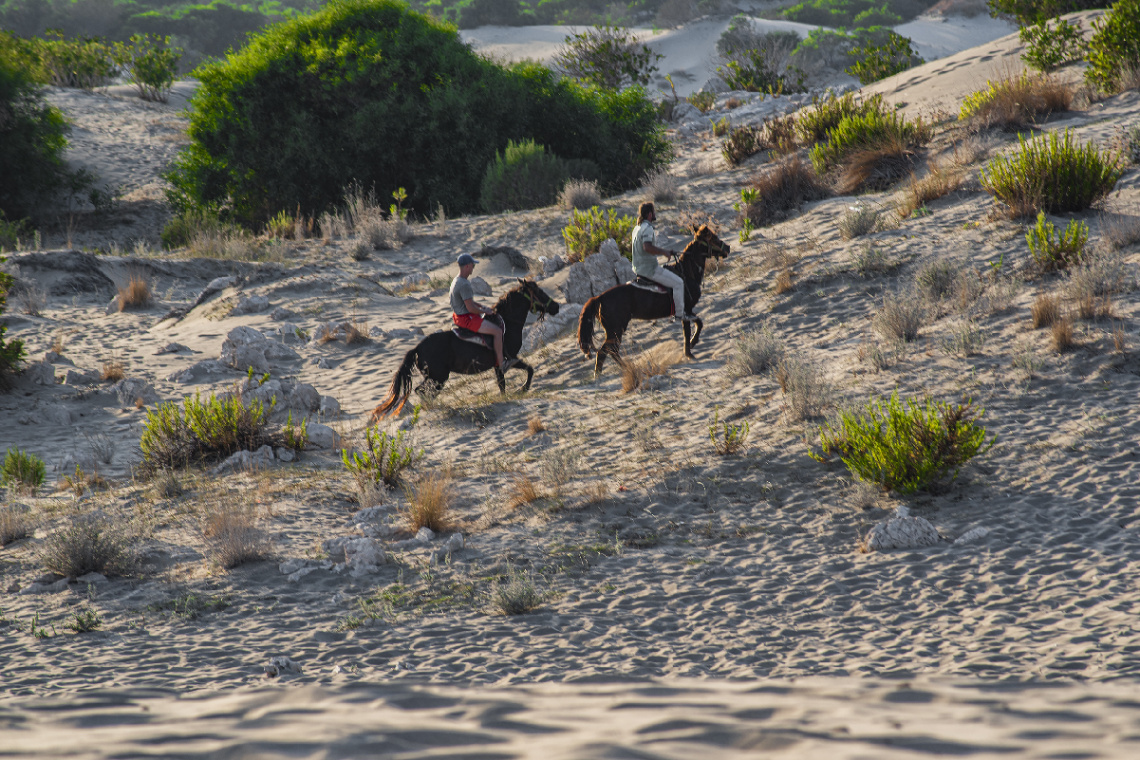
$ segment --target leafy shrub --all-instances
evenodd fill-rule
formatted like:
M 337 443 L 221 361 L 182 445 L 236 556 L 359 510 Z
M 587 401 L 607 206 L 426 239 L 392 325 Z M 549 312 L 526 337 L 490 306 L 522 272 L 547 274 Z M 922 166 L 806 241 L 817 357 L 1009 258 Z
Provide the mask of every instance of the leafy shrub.
M 846 117 L 828 131 L 826 142 L 816 144 L 809 154 L 816 171 L 822 174 L 856 153 L 863 151 L 872 151 L 886 147 L 906 150 L 925 144 L 932 136 L 931 128 L 920 119 L 909 121 L 899 114 L 877 110 L 867 110 L 862 113 Z
M 72 518 L 45 539 L 40 552 L 39 559 L 44 568 L 59 575 L 75 578 L 93 572 L 109 575 L 130 575 L 137 566 L 138 559 L 135 549 L 137 538 L 125 524 L 98 513 L 94 513 Z
M 1081 32 L 1079 24 L 1074 24 L 1064 19 L 1053 19 L 1054 25 L 1050 26 L 1048 20 L 1042 19 L 1030 26 L 1024 26 L 1019 29 L 1019 39 L 1026 47 L 1021 57 L 1030 67 L 1046 73 L 1051 72 L 1063 65 L 1084 59 L 1087 49 L 1087 45 Z
M 917 16 L 928 8 L 928 3 L 919 0 L 848 0 L 839 3 L 835 0 L 806 0 L 785 10 L 783 15 L 789 19 L 803 23 L 834 27 L 868 27 L 880 22 L 889 25 L 896 25 Z
M 1122 85 L 1124 76 L 1129 72 L 1140 70 L 1140 0 L 1116 0 L 1108 14 L 1092 21 L 1093 35 L 1089 42 L 1088 57 L 1089 66 L 1085 75 L 1089 85 L 1105 92 L 1112 92 Z
M 1026 240 L 1030 251 L 1036 263 L 1045 271 L 1067 269 L 1072 265 L 1080 262 L 1088 236 L 1088 225 L 1076 219 L 1070 220 L 1064 231 L 1058 236 L 1052 222 L 1048 221 L 1044 212 L 1039 212 L 1036 221 L 1036 225 L 1027 229 Z
M 21 492 L 35 493 L 45 480 L 46 470 L 44 461 L 33 454 L 26 453 L 17 448 L 9 448 L 0 467 L 0 487 L 9 487 Z
M 458 36 L 454 28 L 409 10 L 400 0 L 344 0 L 266 29 L 223 61 L 205 64 L 195 71 L 201 85 L 193 99 L 189 130 L 191 143 L 179 156 L 167 176 L 172 186 L 169 198 L 177 209 L 208 209 L 230 204 L 235 221 L 258 224 L 285 208 L 313 218 L 338 203 L 353 178 L 382 197 L 399 187 L 407 188 L 406 210 L 427 216 L 441 204 L 455 215 L 476 210 L 485 169 L 510 140 L 532 139 L 565 160 L 589 159 L 602 173 L 599 181 L 608 192 L 634 188 L 647 171 L 667 161 L 671 151 L 653 105 L 639 86 L 616 91 L 584 87 L 532 62 L 504 68 L 474 53 Z
M 96 610 L 89 606 L 85 606 L 80 609 L 73 612 L 73 617 L 65 624 L 67 628 L 77 634 L 80 634 L 97 630 L 102 626 L 102 621 Z
M 37 82 L 60 87 L 90 89 L 108 84 L 115 75 L 112 47 L 99 38 L 89 37 L 66 39 L 62 31 L 52 29 L 47 31 L 44 38 L 20 39 L 9 33 L 2 33 L 7 39 L 0 41 L 0 48 L 34 78 Z
M 1073 99 L 1073 90 L 1064 83 L 1046 76 L 1024 73 L 988 82 L 986 88 L 971 94 L 964 99 L 959 115 L 959 120 L 970 120 L 973 124 L 986 128 L 996 127 L 1004 129 L 1023 127 L 1031 123 L 1038 117 L 1069 109 Z
M 483 179 L 480 200 L 482 208 L 489 213 L 537 208 L 553 204 L 560 188 L 566 180 L 565 165 L 555 156 L 547 153 L 543 147 L 530 140 L 517 143 L 511 140 L 502 154 L 497 153 L 487 169 Z
M 885 42 L 877 44 L 858 45 L 852 49 L 851 55 L 857 59 L 855 63 L 846 69 L 847 73 L 858 78 L 861 84 L 866 85 L 901 72 L 925 62 L 911 47 L 911 40 L 891 30 Z
M 1021 28 L 1044 20 L 1082 10 L 1101 8 L 1106 6 L 1105 0 L 987 0 L 992 15 L 1004 14 L 1014 16 Z
M 727 136 L 722 143 L 722 154 L 729 166 L 736 166 L 762 150 L 766 147 L 762 128 L 747 125 L 743 125 L 731 129 Z
M 881 95 L 875 95 L 865 100 L 857 100 L 854 93 L 849 92 L 839 97 L 833 95 L 821 100 L 813 97 L 813 107 L 798 114 L 796 121 L 796 132 L 801 142 L 806 145 L 813 145 L 827 139 L 828 132 L 835 128 L 840 122 L 849 117 L 857 116 L 872 112 L 882 112 L 884 108 Z
M 716 97 L 715 93 L 703 91 L 689 95 L 685 100 L 703 113 L 707 112 L 715 105 Z
M 167 102 L 169 92 L 174 80 L 182 53 L 180 49 L 170 47 L 170 37 L 147 34 L 143 35 L 136 34 L 130 37 L 130 44 L 119 44 L 115 46 L 113 59 L 121 68 L 127 81 L 135 85 L 142 99 L 149 101 Z
M 770 325 L 765 324 L 758 330 L 750 330 L 743 333 L 734 341 L 731 354 L 725 366 L 729 377 L 736 378 L 761 374 L 775 368 L 784 357 L 786 350 L 784 345 L 775 334 Z
M 755 191 L 740 213 L 758 227 L 773 224 L 786 218 L 799 209 L 803 203 L 830 197 L 830 191 L 813 171 L 797 156 L 791 156 L 759 174 L 750 184 L 750 189 Z
M 184 399 L 181 408 L 174 402 L 163 402 L 148 411 L 139 444 L 143 454 L 143 465 L 153 470 L 178 468 L 193 463 L 221 460 L 238 451 L 255 449 L 275 442 L 268 429 L 268 418 L 276 400 L 267 409 L 259 400 L 247 405 L 237 392 L 221 397 L 212 394 L 203 402 L 198 394 Z
M 613 209 L 603 210 L 596 206 L 583 211 L 572 209 L 570 222 L 562 231 L 570 261 L 580 261 L 599 250 L 603 242 L 608 239 L 615 240 L 623 256 L 630 258 L 632 254 L 632 231 L 636 221 L 633 217 L 620 215 Z
M 850 471 L 862 480 L 878 483 L 889 490 L 905 494 L 929 489 L 948 476 L 952 480 L 968 460 L 987 451 L 996 443 L 996 436 L 986 442 L 986 430 L 977 423 L 985 411 L 973 407 L 972 402 L 956 405 L 940 403 L 928 398 L 923 404 L 909 399 L 904 407 L 896 392 L 885 403 L 872 399 L 863 411 L 841 412 L 837 430 L 828 424 L 820 429 L 822 456 L 812 455 L 821 460 L 834 451 Z
M 719 406 L 714 412 L 714 416 L 708 427 L 709 437 L 716 453 L 722 456 L 727 456 L 742 450 L 750 429 L 749 423 L 745 421 L 739 424 L 733 424 L 727 421 L 721 422 L 719 418 Z
M 19 365 L 23 361 L 25 354 L 24 344 L 22 340 L 15 339 L 5 340 L 4 336 L 7 330 L 7 326 L 0 322 L 0 390 L 5 390 L 9 384 L 9 377 L 19 369 Z M 14 282 L 14 278 L 0 269 L 0 316 L 5 311 L 7 292 Z M 0 265 L 6 261 L 5 257 L 0 256 Z M 0 212 L 0 220 L 2 220 L 2 212 Z
M 718 75 L 722 77 L 731 90 L 739 90 L 774 94 L 806 92 L 803 73 L 797 68 L 785 62 L 794 44 L 785 52 L 779 49 L 759 48 L 742 51 L 742 60 L 730 60 L 716 70 Z
M 59 110 L 46 104 L 40 91 L 27 73 L 5 57 L 0 55 L 0 173 L 5 179 L 0 185 L 0 212 L 9 218 L 20 219 L 33 215 L 39 206 L 69 184 L 75 175 L 69 174 L 63 160 L 68 124 Z M 19 182 L 8 179 L 19 177 Z
M 616 90 L 632 85 L 647 85 L 657 68 L 655 63 L 663 57 L 654 52 L 646 45 L 638 42 L 636 37 L 627 28 L 602 25 L 566 37 L 563 45 L 554 57 L 554 64 L 571 77 L 601 88 Z
M 1019 147 L 1013 154 L 996 156 L 981 171 L 981 183 L 984 189 L 1009 208 L 1011 215 L 1022 216 L 1041 210 L 1054 214 L 1082 211 L 1110 193 L 1123 172 L 1117 157 L 1098 151 L 1093 144 L 1078 145 L 1072 131 L 1067 128 L 1060 138 L 1056 132 L 1028 141 L 1019 135 Z
M 414 466 L 423 456 L 423 450 L 417 450 L 409 442 L 410 436 L 406 430 L 399 430 L 393 435 L 375 428 L 368 428 L 365 432 L 367 449 L 363 451 L 353 451 L 350 456 L 349 450 L 342 450 L 342 460 L 346 468 L 355 479 L 377 485 L 381 484 L 393 488 L 399 484 L 405 472 Z M 418 418 L 419 409 L 417 406 L 412 423 Z

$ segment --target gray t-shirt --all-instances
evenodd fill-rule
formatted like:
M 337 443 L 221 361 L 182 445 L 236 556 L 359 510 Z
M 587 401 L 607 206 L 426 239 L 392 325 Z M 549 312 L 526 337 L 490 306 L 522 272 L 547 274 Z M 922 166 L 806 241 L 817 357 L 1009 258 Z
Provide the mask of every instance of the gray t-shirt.
M 454 313 L 458 315 L 464 315 L 470 313 L 465 304 L 466 299 L 473 299 L 475 294 L 472 284 L 468 280 L 457 275 L 454 279 L 451 285 L 449 294 L 451 307 Z
M 642 276 L 650 276 L 654 274 L 658 266 L 657 258 L 643 249 L 646 242 L 655 244 L 655 232 L 651 222 L 643 221 L 634 228 L 632 235 L 632 261 L 634 272 Z

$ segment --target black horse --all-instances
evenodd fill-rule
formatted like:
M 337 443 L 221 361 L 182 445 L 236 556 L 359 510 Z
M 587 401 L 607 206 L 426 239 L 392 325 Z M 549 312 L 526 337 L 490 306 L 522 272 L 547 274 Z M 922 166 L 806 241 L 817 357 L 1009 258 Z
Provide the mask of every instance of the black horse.
M 598 317 L 605 333 L 605 341 L 597 353 L 595 364 L 595 376 L 600 375 L 607 353 L 620 363 L 619 347 L 623 336 L 631 319 L 652 320 L 670 316 L 673 305 L 671 290 L 664 288 L 653 290 L 630 283 L 611 288 L 600 295 L 589 299 L 583 307 L 578 326 L 578 345 L 588 360 L 592 356 L 594 321 Z M 729 254 L 731 248 L 704 224 L 694 230 L 694 237 L 679 256 L 677 262 L 664 267 L 684 279 L 684 308 L 690 312 L 700 298 L 706 261 L 709 257 L 722 258 Z M 691 348 L 698 343 L 704 322 L 698 317 L 695 321 L 696 331 L 692 335 L 689 321 L 683 323 L 685 356 L 693 359 Z
M 395 374 L 386 397 L 372 413 L 370 425 L 391 414 L 398 415 L 411 392 L 412 368 L 416 367 L 426 380 L 414 389 L 422 396 L 433 396 L 443 387 L 452 372 L 467 375 L 478 374 L 494 369 L 499 392 L 506 393 L 504 372 L 494 366 L 494 353 L 491 347 L 474 343 L 459 337 L 452 330 L 430 334 L 406 354 L 402 364 Z M 537 314 L 540 320 L 547 314 L 557 314 L 560 306 L 532 280 L 519 279 L 519 285 L 501 297 L 493 310 L 505 325 L 503 344 L 504 358 L 515 357 L 522 346 L 522 332 L 529 312 Z M 527 373 L 527 379 L 521 390 L 529 390 L 535 370 L 524 361 L 516 359 L 511 369 L 524 369 Z

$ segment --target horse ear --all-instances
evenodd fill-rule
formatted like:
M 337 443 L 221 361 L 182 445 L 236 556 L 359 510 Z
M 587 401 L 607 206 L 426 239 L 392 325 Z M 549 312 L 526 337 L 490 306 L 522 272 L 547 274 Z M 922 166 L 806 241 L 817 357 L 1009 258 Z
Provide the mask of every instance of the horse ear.
M 525 284 L 527 280 L 526 279 L 526 278 L 525 278 L 520 277 L 516 278 L 517 282 L 521 284 Z

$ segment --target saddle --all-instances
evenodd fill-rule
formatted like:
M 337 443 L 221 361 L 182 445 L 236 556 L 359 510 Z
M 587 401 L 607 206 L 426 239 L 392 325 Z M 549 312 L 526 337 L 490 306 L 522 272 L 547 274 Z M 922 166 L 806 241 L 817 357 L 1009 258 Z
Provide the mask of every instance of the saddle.
M 477 333 L 461 327 L 455 326 L 452 330 L 453 335 L 459 339 L 479 346 L 493 351 L 493 336 L 486 334 Z
M 669 293 L 671 289 L 645 277 L 638 275 L 630 284 L 636 287 L 656 293 Z

